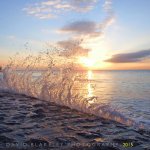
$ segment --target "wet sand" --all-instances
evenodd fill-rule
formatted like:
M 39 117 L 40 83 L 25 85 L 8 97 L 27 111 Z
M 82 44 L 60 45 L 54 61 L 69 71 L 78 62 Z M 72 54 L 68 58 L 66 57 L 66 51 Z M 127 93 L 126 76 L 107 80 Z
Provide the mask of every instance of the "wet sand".
M 40 149 L 81 150 L 119 150 L 123 149 L 134 150 L 146 150 L 150 149 L 150 131 L 143 129 L 135 129 L 132 127 L 128 127 L 119 123 L 101 118 L 73 110 L 67 107 L 60 106 L 50 102 L 48 102 L 24 95 L 21 95 L 0 90 L 0 150 L 5 150 L 9 149 L 13 150 L 18 149 Z

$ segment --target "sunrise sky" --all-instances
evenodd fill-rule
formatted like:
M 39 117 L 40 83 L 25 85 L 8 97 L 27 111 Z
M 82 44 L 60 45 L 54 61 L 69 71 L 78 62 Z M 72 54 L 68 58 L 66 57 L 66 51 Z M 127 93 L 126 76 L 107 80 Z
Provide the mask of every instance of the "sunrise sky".
M 80 44 L 76 46 L 77 51 L 73 53 L 76 57 L 78 62 L 84 66 L 94 69 L 150 69 L 150 21 L 149 17 L 150 11 L 150 0 L 1 0 L 0 3 L 0 65 L 5 66 L 9 58 L 18 52 L 23 54 L 28 53 L 36 53 L 42 50 L 46 49 L 47 45 L 56 45 L 63 48 L 72 48 L 78 40 Z

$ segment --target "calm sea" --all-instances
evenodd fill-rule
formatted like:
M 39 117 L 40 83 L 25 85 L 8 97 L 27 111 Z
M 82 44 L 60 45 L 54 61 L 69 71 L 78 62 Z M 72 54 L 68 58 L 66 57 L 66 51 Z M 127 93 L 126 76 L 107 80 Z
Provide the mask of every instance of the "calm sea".
M 99 97 L 98 101 L 105 102 L 116 108 L 120 111 L 127 116 L 131 118 L 142 122 L 146 122 L 146 124 L 150 124 L 150 71 L 99 71 L 93 72 L 89 71 L 88 74 L 90 79 L 93 79 L 91 83 L 88 88 L 89 88 L 89 93 L 91 96 L 94 95 L 100 96 Z M 91 87 L 94 86 L 94 88 Z

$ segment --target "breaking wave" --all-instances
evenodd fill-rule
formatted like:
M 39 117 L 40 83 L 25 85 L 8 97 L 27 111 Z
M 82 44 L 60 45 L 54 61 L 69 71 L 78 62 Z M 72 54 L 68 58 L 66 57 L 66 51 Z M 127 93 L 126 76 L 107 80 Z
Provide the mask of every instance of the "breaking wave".
M 78 65 L 73 58 L 68 57 L 60 51 L 52 50 L 54 51 L 49 51 L 40 53 L 36 56 L 29 55 L 29 56 L 23 58 L 22 56 L 16 55 L 3 70 L 3 83 L 6 88 L 11 91 L 19 93 L 24 94 L 41 99 L 57 103 L 57 104 L 67 106 L 71 108 L 71 109 L 75 109 L 83 112 L 93 114 L 97 116 L 112 120 L 128 125 L 137 125 L 134 121 L 126 117 L 114 108 L 112 108 L 109 104 L 105 104 L 100 101 L 99 97 L 95 96 L 88 96 L 85 88 L 89 82 L 86 71 L 77 71 Z

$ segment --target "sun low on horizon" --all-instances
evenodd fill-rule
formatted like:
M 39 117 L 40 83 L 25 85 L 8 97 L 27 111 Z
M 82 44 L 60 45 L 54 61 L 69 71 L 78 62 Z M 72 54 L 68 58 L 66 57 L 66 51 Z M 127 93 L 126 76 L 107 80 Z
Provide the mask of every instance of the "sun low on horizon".
M 92 68 L 96 65 L 94 60 L 90 58 L 86 57 L 80 57 L 79 59 L 79 63 L 80 63 L 84 66 L 88 68 Z
M 108 67 L 108 65 L 109 64 L 105 63 L 105 59 L 107 58 L 104 57 L 105 55 L 103 57 L 102 56 L 100 60 L 100 56 L 98 59 L 95 55 L 95 57 L 87 57 L 89 56 L 85 57 L 79 57 L 78 59 L 78 63 L 82 65 L 80 66 L 82 66 L 89 70 L 100 69 L 105 69 L 107 64 Z

